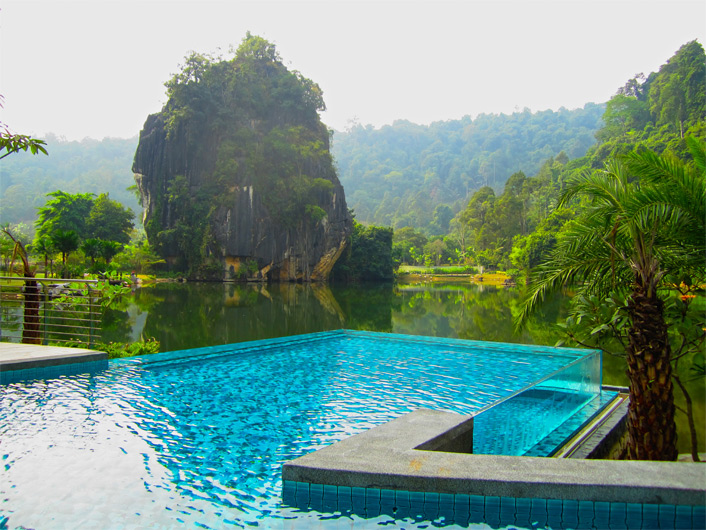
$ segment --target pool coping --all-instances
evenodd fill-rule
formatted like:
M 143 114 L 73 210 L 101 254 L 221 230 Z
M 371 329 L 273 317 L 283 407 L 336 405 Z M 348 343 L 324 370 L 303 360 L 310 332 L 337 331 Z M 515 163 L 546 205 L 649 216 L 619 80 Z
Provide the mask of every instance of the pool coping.
M 27 344 L 0 342 L 0 372 L 34 369 L 71 364 L 84 363 L 96 361 L 105 361 L 109 358 L 107 353 L 88 349 Z
M 648 504 L 701 505 L 706 504 L 706 465 L 671 462 L 634 461 L 489 455 L 449 452 L 447 444 L 454 444 L 472 428 L 472 417 L 449 412 L 420 409 L 283 464 L 282 479 L 288 481 L 335 486 L 504 497 L 552 499 Z

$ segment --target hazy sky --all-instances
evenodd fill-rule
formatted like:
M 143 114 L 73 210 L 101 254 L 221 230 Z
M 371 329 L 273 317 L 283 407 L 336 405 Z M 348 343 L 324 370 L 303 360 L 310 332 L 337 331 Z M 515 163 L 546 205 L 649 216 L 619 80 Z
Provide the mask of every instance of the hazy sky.
M 605 102 L 635 73 L 655 71 L 690 39 L 706 44 L 706 3 L 702 0 L 572 0 L 550 1 L 517 0 L 413 1 L 320 0 L 259 1 L 97 0 L 0 0 L 0 93 L 6 97 L 0 119 L 16 132 L 40 135 L 49 132 L 71 139 L 135 136 L 149 114 L 159 111 L 166 99 L 164 85 L 190 50 L 211 53 L 238 45 L 248 30 L 273 42 L 287 65 L 320 84 L 328 110 L 321 116 L 327 125 L 342 131 L 352 119 L 378 127 L 400 118 L 423 124 L 482 113 L 509 113 L 527 107 L 534 110 L 582 107 L 586 102 Z

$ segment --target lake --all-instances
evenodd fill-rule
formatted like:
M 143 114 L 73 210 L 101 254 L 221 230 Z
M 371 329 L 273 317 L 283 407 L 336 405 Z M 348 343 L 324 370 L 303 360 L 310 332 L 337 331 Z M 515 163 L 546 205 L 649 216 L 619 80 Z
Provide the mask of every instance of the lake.
M 126 342 L 155 337 L 161 344 L 161 352 L 263 339 L 344 328 L 350 329 L 486 341 L 555 345 L 561 335 L 554 325 L 567 317 L 568 297 L 558 296 L 544 306 L 542 314 L 533 320 L 521 334 L 513 331 L 513 316 L 519 309 L 520 289 L 465 283 L 337 285 L 193 283 L 159 283 L 136 289 L 132 295 L 124 296 L 104 314 L 103 342 Z M 705 451 L 706 388 L 703 380 L 692 380 L 688 385 L 694 403 L 700 450 Z M 604 354 L 603 363 L 603 384 L 627 386 L 624 359 Z M 688 428 L 683 414 L 677 411 L 679 452 L 690 452 Z M 679 367 L 682 380 L 691 379 L 686 362 Z M 675 401 L 683 408 L 684 398 L 675 386 Z

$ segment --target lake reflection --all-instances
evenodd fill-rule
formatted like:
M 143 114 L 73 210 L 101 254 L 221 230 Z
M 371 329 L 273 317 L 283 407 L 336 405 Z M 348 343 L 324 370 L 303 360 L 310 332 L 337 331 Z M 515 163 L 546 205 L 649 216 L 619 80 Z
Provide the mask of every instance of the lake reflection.
M 564 316 L 565 304 L 560 298 L 547 306 L 544 313 L 521 334 L 514 334 L 512 321 L 519 304 L 519 290 L 471 284 L 424 284 L 408 285 L 374 284 L 347 286 L 280 284 L 161 283 L 138 289 L 107 311 L 104 319 L 103 340 L 124 342 L 152 336 L 160 341 L 162 351 L 166 351 L 308 333 L 342 328 L 455 338 L 554 345 L 559 335 L 546 324 Z

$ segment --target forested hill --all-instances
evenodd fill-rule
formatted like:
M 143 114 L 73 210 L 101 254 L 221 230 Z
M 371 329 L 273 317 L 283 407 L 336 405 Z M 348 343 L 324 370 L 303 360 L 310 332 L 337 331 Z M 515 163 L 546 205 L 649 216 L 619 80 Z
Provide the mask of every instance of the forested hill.
M 362 222 L 395 227 L 412 226 L 428 231 L 435 217 L 451 216 L 466 205 L 473 192 L 488 185 L 500 193 L 510 175 L 518 171 L 533 176 L 546 160 L 563 152 L 571 159 L 581 157 L 595 142 L 595 134 L 603 125 L 604 104 L 587 103 L 582 109 L 533 112 L 527 109 L 508 115 L 480 115 L 474 119 L 468 116 L 461 119 L 434 123 L 426 127 L 401 120 L 379 129 L 357 125 L 344 132 L 335 132 L 332 149 L 349 206 L 354 209 L 356 218 Z
M 48 155 L 31 156 L 21 153 L 3 159 L 0 168 L 0 224 L 23 222 L 31 226 L 37 218 L 37 208 L 44 206 L 48 198 L 45 194 L 59 190 L 69 193 L 108 193 L 112 199 L 133 210 L 138 217 L 141 212 L 141 207 L 134 193 L 126 189 L 135 184 L 131 166 L 138 140 L 136 136 L 130 139 L 107 138 L 101 141 L 86 138 L 82 142 L 61 140 L 50 134 L 46 139 Z

